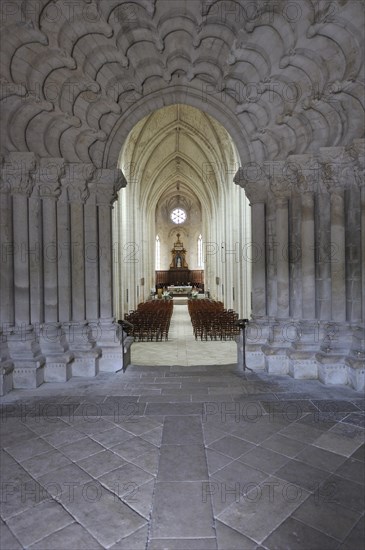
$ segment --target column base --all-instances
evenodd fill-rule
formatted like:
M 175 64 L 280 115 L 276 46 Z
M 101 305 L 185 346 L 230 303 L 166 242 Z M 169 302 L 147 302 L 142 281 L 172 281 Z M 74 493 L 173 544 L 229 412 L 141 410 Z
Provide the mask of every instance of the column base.
M 85 322 L 64 323 L 63 327 L 65 331 L 66 337 L 69 347 L 69 352 L 74 358 L 71 364 L 71 376 L 94 377 L 99 373 L 99 360 L 101 353 L 101 349 L 97 347 L 94 339 L 93 339 L 91 327 Z
M 72 368 L 71 364 L 74 359 L 74 355 L 70 351 L 62 325 L 58 323 L 47 323 L 41 327 L 40 336 L 40 345 L 42 352 L 46 359 L 46 362 L 44 370 L 44 382 L 65 382 L 69 380 L 72 375 Z
M 263 351 L 263 346 L 266 345 L 270 335 L 270 322 L 269 318 L 265 316 L 263 317 L 253 315 L 246 329 L 246 366 L 256 371 L 264 371 L 266 367 L 265 353 Z
M 318 363 L 318 374 L 319 380 L 323 383 L 327 385 L 332 384 L 348 384 L 348 377 L 347 368 L 345 362 L 344 356 L 334 355 L 325 355 L 321 353 L 316 354 L 316 359 Z
M 5 360 L 0 365 L 0 396 L 3 396 L 10 392 L 13 388 L 13 374 L 14 366 L 11 360 Z
M 121 326 L 112 319 L 110 320 L 102 320 L 98 322 L 101 330 L 101 336 L 97 343 L 98 347 L 102 349 L 102 354 L 99 360 L 99 370 L 102 372 L 117 372 L 121 370 L 125 370 L 130 363 L 130 348 L 134 339 L 126 335 Z
M 266 371 L 271 374 L 289 374 L 289 363 L 288 352 L 287 348 L 283 348 L 279 347 L 275 348 L 268 346 L 263 346 L 263 351 L 265 355 L 265 361 Z
M 318 365 L 315 356 L 315 352 L 295 351 L 289 351 L 288 355 L 289 357 L 289 374 L 295 379 L 318 379 Z
M 365 373 L 364 358 L 350 357 L 345 358 L 345 364 L 347 368 L 348 384 L 353 388 L 358 391 L 364 391 L 365 387 Z
M 246 365 L 255 371 L 261 371 L 265 370 L 266 365 L 265 360 L 265 355 L 262 350 L 262 344 L 258 345 L 246 345 L 246 354 L 245 352 L 246 360 Z
M 32 326 L 23 326 L 19 329 L 15 327 L 9 331 L 6 335 L 7 344 L 9 352 L 9 357 L 14 366 L 13 375 L 13 389 L 19 389 L 36 388 L 44 382 L 44 370 L 45 358 L 42 354 L 35 332 Z
M 71 355 L 51 356 L 46 356 L 46 363 L 44 371 L 44 382 L 65 382 L 69 380 L 72 376 L 72 363 L 74 359 L 74 356 L 70 354 Z
M 83 352 L 79 353 L 75 351 L 74 354 L 75 355 L 74 360 L 71 366 L 71 370 L 72 376 L 85 377 L 94 377 L 98 374 L 99 370 L 99 359 L 101 351 L 99 348 L 95 348 L 93 351 L 87 352 Z
M 35 368 L 32 365 L 31 367 L 27 366 L 19 366 L 20 361 L 16 363 L 19 363 L 14 366 L 13 377 L 13 389 L 32 389 L 36 388 L 41 385 L 44 381 L 44 369 L 43 365 Z

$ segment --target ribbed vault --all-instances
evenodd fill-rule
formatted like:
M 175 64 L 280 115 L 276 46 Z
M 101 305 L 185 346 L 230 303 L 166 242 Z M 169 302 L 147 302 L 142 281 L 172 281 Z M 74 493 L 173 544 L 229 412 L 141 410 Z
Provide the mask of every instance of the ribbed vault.
M 153 211 L 160 197 L 169 193 L 178 183 L 183 184 L 182 194 L 189 192 L 198 196 L 204 207 L 207 215 L 212 215 L 223 195 L 227 180 L 227 172 L 231 173 L 231 183 L 238 167 L 238 160 L 232 140 L 222 126 L 201 111 L 194 108 L 179 104 L 159 110 L 148 116 L 138 123 L 130 134 L 124 147 L 120 162 L 123 171 L 129 181 L 135 186 L 134 193 L 136 201 L 142 209 L 149 208 Z

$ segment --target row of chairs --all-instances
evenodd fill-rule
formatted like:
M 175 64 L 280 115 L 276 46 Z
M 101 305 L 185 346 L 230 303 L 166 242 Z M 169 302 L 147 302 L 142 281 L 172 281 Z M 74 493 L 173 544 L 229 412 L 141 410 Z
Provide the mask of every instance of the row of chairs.
M 195 339 L 208 340 L 209 337 L 212 340 L 236 340 L 239 335 L 239 327 L 235 324 L 238 319 L 238 315 L 235 311 L 230 309 L 226 310 L 222 302 L 205 299 L 200 300 L 188 300 L 188 308 L 192 323 Z
M 137 310 L 131 311 L 127 314 L 125 314 L 124 319 L 132 326 L 128 326 L 126 330 L 127 334 L 134 337 L 135 341 L 162 341 L 163 339 L 168 340 L 168 336 L 173 308 L 173 301 L 160 301 L 154 300 L 143 304 L 139 304 Z

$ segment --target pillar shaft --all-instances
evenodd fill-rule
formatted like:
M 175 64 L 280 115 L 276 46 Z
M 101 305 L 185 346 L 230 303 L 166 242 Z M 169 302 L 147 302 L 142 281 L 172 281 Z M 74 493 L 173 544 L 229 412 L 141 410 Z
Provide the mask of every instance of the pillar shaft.
M 112 244 L 111 221 L 111 205 L 98 205 L 99 223 L 99 239 L 101 255 L 100 270 L 100 318 L 111 318 L 113 315 L 112 292 Z
M 97 208 L 93 192 L 85 206 L 85 282 L 86 304 L 86 318 L 89 320 L 96 320 L 99 316 L 99 291 L 100 283 L 98 275 L 99 263 L 99 253 L 100 247 L 98 237 L 98 231 Z
M 263 202 L 252 204 L 252 242 L 254 246 L 252 252 L 252 311 L 254 316 L 265 316 L 267 307 L 266 302 L 266 257 L 265 234 L 265 204 Z
M 14 291 L 13 285 L 14 277 L 13 267 L 14 247 L 12 229 L 12 220 L 11 197 L 8 188 L 4 187 L 0 193 L 0 252 L 1 256 L 0 269 L 0 320 L 3 329 L 7 325 L 14 325 L 14 313 L 13 309 Z
M 302 315 L 304 319 L 315 319 L 315 236 L 314 213 L 314 201 L 313 194 L 305 192 L 302 196 L 302 211 L 301 234 L 301 267 L 302 275 Z
M 29 269 L 29 255 L 28 226 L 28 198 L 24 195 L 17 194 L 13 196 L 13 226 L 14 248 L 20 252 L 14 255 L 14 298 L 15 324 L 30 323 L 30 292 Z
M 344 195 L 344 191 L 338 191 L 331 194 L 331 283 L 332 320 L 337 321 L 346 321 L 346 289 L 345 268 L 346 264 L 345 259 L 345 222 Z
M 276 257 L 277 263 L 277 311 L 276 313 L 279 318 L 284 318 L 289 316 L 289 259 L 288 220 L 288 199 L 278 199 L 276 202 L 276 245 L 277 253 Z
M 331 318 L 331 236 L 330 224 L 331 224 L 329 203 L 330 199 L 329 194 L 320 193 L 317 195 L 316 212 L 316 303 L 317 318 L 321 320 L 330 320 Z
M 43 262 L 44 284 L 44 322 L 58 322 L 58 271 L 57 267 L 58 261 L 57 222 L 57 217 L 56 200 L 53 198 L 44 198 L 42 202 L 43 218 L 43 234 L 44 238 L 43 245 Z

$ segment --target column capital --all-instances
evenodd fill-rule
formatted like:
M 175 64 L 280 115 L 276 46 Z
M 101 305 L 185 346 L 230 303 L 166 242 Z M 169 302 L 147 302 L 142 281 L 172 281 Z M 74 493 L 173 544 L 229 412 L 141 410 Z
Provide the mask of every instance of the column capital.
M 354 171 L 354 178 L 356 183 L 360 188 L 364 188 L 365 184 L 365 139 L 355 139 L 349 149 L 349 153 L 353 159 L 355 164 Z
M 36 175 L 36 185 L 39 197 L 43 199 L 52 199 L 57 200 L 62 192 L 61 184 L 61 180 L 65 175 L 65 161 L 63 158 L 49 157 L 49 158 L 40 158 L 38 169 Z
M 293 179 L 291 171 L 287 161 L 281 160 L 274 161 L 269 161 L 264 163 L 264 167 L 269 183 L 270 192 L 274 197 L 276 199 L 281 201 L 288 200 L 296 190 L 295 178 L 293 181 Z
M 355 175 L 355 164 L 354 160 L 351 156 L 349 150 L 344 147 L 324 147 L 319 149 L 320 176 L 318 192 L 331 193 L 342 191 L 356 184 Z
M 252 180 L 247 173 L 241 166 L 236 173 L 233 179 L 234 183 L 238 185 L 244 189 L 246 195 L 250 202 L 250 204 L 265 203 L 267 199 L 268 189 L 268 181 L 263 180 L 259 181 L 254 178 Z
M 12 194 L 20 194 L 28 197 L 32 194 L 35 183 L 35 172 L 37 165 L 37 158 L 35 154 L 31 152 L 10 152 L 1 168 L 1 177 L 0 190 L 3 192 L 9 192 Z
M 88 183 L 93 177 L 95 170 L 95 166 L 90 163 L 69 163 L 65 165 L 65 174 L 61 179 L 62 186 L 67 190 L 67 200 L 71 203 L 84 204 L 88 198 L 90 194 L 88 187 Z
M 320 165 L 316 157 L 310 154 L 289 155 L 286 165 L 286 175 L 292 182 L 294 192 L 298 193 L 302 195 L 306 193 L 313 193 L 317 191 L 320 174 Z
M 127 186 L 127 181 L 121 169 L 107 169 L 103 168 L 95 171 L 94 177 L 92 182 L 95 186 L 96 194 L 96 200 L 98 205 L 112 205 L 117 199 L 118 190 Z

